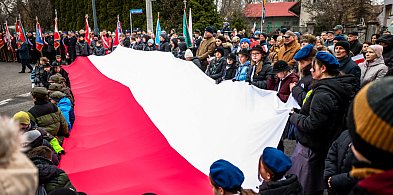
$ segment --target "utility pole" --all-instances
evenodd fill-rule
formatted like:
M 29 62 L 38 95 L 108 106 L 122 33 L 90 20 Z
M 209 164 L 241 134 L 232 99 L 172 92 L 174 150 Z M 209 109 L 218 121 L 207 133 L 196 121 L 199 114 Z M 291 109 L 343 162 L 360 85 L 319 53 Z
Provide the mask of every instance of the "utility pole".
M 93 17 L 94 21 L 94 34 L 99 34 L 98 24 L 97 22 L 96 9 L 96 5 L 95 0 L 92 0 Z
M 153 32 L 153 23 L 152 8 L 152 1 L 154 0 L 146 0 L 146 10 L 147 26 L 147 31 Z

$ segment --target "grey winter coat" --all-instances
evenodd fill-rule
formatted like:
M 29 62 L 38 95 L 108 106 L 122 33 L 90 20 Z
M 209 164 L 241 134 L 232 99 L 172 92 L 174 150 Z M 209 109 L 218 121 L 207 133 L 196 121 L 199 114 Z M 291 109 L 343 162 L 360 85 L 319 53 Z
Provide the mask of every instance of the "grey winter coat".
M 361 86 L 363 86 L 372 81 L 377 80 L 384 77 L 388 71 L 388 67 L 385 65 L 383 57 L 380 57 L 371 62 L 365 61 L 359 64 L 360 70 L 361 68 L 361 73 L 360 82 Z

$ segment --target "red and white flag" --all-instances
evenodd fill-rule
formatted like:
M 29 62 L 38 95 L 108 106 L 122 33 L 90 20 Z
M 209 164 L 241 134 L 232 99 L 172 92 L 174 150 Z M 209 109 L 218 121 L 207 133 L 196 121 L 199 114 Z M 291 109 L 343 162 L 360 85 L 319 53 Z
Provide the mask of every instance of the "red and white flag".
M 57 12 L 55 9 L 55 22 L 54 37 L 54 48 L 57 49 L 60 45 L 60 35 L 58 29 L 58 23 Z
M 62 157 L 60 168 L 67 172 L 72 183 L 76 188 L 88 193 L 96 195 L 156 193 L 161 195 L 174 194 L 191 194 L 199 195 L 212 194 L 209 178 L 209 167 L 216 160 L 225 159 L 237 166 L 242 170 L 246 178 L 242 186 L 253 189 L 260 184 L 258 177 L 258 161 L 264 148 L 268 146 L 277 146 L 288 119 L 290 110 L 296 104 L 292 98 L 285 104 L 281 102 L 274 91 L 262 90 L 244 82 L 225 81 L 218 85 L 190 62 L 182 61 L 164 52 L 143 52 L 122 47 L 118 47 L 111 55 L 101 56 L 78 57 L 72 65 L 64 67 L 70 76 L 76 101 L 75 110 L 76 120 L 70 138 L 65 139 L 63 146 L 67 154 Z
M 358 64 L 359 64 L 365 61 L 363 54 L 359 54 L 357 55 L 352 57 L 352 60 L 356 62 Z
M 122 34 L 122 30 L 121 25 L 119 18 L 119 14 L 117 17 L 117 23 L 116 27 L 117 25 L 115 32 L 115 36 L 113 46 L 116 47 L 120 44 L 121 40 L 120 39 L 120 34 Z
M 90 29 L 88 21 L 88 15 L 86 15 L 85 18 L 85 40 L 88 44 L 89 46 L 91 42 L 90 35 Z
M 9 30 L 7 21 L 6 20 L 5 27 L 6 28 L 5 31 L 6 29 L 5 34 L 5 42 L 7 43 L 8 49 L 9 50 L 13 49 L 12 48 L 12 36 Z

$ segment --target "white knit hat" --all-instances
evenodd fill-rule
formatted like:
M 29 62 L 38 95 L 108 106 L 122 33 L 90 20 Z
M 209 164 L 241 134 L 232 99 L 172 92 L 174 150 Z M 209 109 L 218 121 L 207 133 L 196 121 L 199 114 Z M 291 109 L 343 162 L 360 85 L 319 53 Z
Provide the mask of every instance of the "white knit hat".
M 189 49 L 188 48 L 185 52 L 185 53 L 184 57 L 187 58 L 193 58 L 193 54 L 191 50 Z

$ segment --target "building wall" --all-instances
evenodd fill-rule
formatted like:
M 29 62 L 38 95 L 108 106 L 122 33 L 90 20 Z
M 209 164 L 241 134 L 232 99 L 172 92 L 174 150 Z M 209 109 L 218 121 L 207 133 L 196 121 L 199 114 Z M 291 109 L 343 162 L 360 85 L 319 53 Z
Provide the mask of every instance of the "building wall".
M 299 18 L 297 17 L 267 17 L 269 18 L 265 18 L 265 22 L 263 25 L 263 31 L 269 33 L 270 33 L 276 30 L 284 27 L 289 28 L 293 26 L 298 26 L 299 22 Z M 251 23 L 251 27 L 255 21 L 256 24 L 256 29 L 260 29 L 261 23 L 261 19 L 259 18 L 254 18 L 250 19 Z
M 300 13 L 299 26 L 307 26 L 307 23 L 311 22 L 311 16 L 308 11 L 303 5 L 303 4 L 308 3 L 311 1 L 309 0 L 302 0 L 300 1 L 301 5 L 301 9 Z
M 379 18 L 381 25 L 388 27 L 391 32 L 393 31 L 393 0 L 385 0 L 384 3 L 384 7 L 383 11 L 378 18 Z M 391 13 L 388 13 L 389 12 Z

